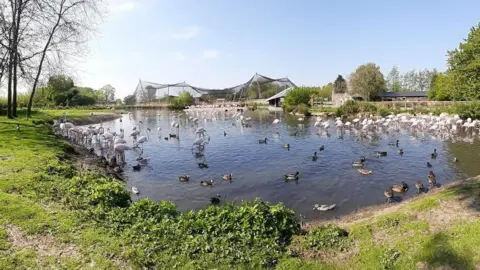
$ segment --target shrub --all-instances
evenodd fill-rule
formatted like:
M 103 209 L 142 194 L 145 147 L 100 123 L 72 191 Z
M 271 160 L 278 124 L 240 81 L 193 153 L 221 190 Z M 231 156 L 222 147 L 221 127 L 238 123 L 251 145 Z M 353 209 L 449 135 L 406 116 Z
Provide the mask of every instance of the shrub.
M 299 104 L 295 107 L 297 111 L 297 113 L 298 113 L 302 114 L 306 116 L 309 116 L 310 114 L 309 110 L 309 106 L 305 104 Z
M 337 116 L 348 115 L 352 115 L 357 114 L 360 110 L 358 103 L 352 100 L 347 100 L 343 105 L 338 108 L 337 109 L 335 113 Z
M 350 242 L 348 238 L 348 232 L 344 230 L 333 224 L 329 224 L 329 225 L 316 228 L 308 232 L 306 240 L 306 244 L 309 248 L 324 249 L 332 249 L 336 250 L 341 251 L 345 250 Z
M 474 102 L 466 103 L 461 103 L 455 106 L 454 111 L 457 114 L 462 118 L 465 118 L 480 119 L 480 103 L 476 101 L 472 101 Z
M 304 104 L 309 104 L 312 93 L 312 92 L 311 88 L 307 87 L 297 87 L 287 92 L 284 103 L 291 106 L 295 105 Z

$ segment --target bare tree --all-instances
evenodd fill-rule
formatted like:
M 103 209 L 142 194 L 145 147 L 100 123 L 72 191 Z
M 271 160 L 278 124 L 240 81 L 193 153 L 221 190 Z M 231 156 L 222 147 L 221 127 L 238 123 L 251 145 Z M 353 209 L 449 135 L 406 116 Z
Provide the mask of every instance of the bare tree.
M 38 16 L 37 24 L 39 29 L 41 29 L 43 45 L 39 56 L 30 97 L 27 109 L 27 117 L 31 116 L 30 115 L 36 88 L 40 79 L 45 61 L 61 62 L 70 56 L 73 56 L 80 51 L 75 51 L 87 42 L 90 34 L 94 31 L 95 21 L 101 14 L 99 6 L 103 1 L 95 0 L 36 0 L 39 10 L 42 10 L 42 16 Z

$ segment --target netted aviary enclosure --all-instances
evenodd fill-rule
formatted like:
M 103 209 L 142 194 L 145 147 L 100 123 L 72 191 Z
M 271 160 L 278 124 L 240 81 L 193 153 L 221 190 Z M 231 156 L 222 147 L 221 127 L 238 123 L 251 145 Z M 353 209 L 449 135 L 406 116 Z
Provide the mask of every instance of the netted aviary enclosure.
M 196 87 L 184 82 L 173 84 L 166 84 L 154 83 L 140 80 L 136 88 L 134 93 L 137 103 L 154 102 L 159 102 L 166 98 L 179 96 L 180 93 L 184 91 L 189 92 L 193 97 L 205 100 L 225 99 L 231 101 L 239 101 L 253 99 L 258 99 L 267 98 L 276 94 L 281 91 L 290 87 L 297 87 L 294 83 L 287 78 L 273 79 L 256 73 L 251 79 L 244 83 L 236 86 L 220 89 Z

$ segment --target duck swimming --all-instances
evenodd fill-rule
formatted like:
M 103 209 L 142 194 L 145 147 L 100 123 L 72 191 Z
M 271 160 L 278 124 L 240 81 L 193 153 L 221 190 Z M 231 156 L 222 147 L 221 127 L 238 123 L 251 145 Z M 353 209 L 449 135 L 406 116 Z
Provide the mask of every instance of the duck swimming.
M 140 164 L 136 164 L 138 165 L 133 165 L 133 171 L 140 171 L 141 169 L 141 168 Z
M 403 181 L 402 180 L 401 185 L 393 185 L 391 188 L 394 192 L 399 193 L 405 193 L 408 189 L 408 184 Z
M 358 169 L 359 173 L 363 175 L 369 175 L 373 174 L 373 171 L 366 169 Z
M 319 151 L 323 151 L 324 149 L 324 145 L 322 145 L 319 149 Z
M 430 168 L 432 167 L 432 164 L 429 162 L 427 162 L 427 167 Z
M 336 204 L 328 205 L 323 205 L 315 204 L 313 210 L 322 211 L 327 211 L 331 210 L 335 208 Z
M 434 171 L 430 171 L 427 177 L 430 187 L 432 187 L 436 186 L 437 182 L 436 181 L 436 177 L 434 173 L 432 172 Z
M 286 149 L 289 149 L 290 148 L 290 144 L 284 144 L 282 147 Z
M 286 181 L 291 180 L 298 180 L 299 172 L 298 171 L 294 173 L 296 174 L 294 174 L 284 175 Z
M 402 157 L 404 153 L 403 149 L 401 149 L 398 151 L 398 152 Z
M 201 186 L 212 186 L 214 181 L 213 179 L 209 180 L 204 180 L 203 182 L 203 179 L 200 183 Z
M 267 142 L 267 138 L 262 139 L 264 140 L 260 139 L 259 142 L 261 144 L 266 144 Z
M 415 185 L 415 186 L 417 190 L 417 194 L 419 194 L 424 191 L 424 186 L 422 182 L 420 181 L 418 181 Z
M 454 156 L 453 161 L 454 163 L 458 162 L 458 159 L 455 157 Z
M 397 146 L 398 146 L 399 142 L 399 140 L 396 140 L 396 142 L 389 142 L 388 145 Z
M 312 157 L 312 161 L 316 161 L 318 159 L 317 152 L 315 151 L 313 156 Z
M 362 157 L 361 155 L 360 160 L 356 161 L 353 162 L 352 166 L 355 167 L 363 167 L 364 163 L 366 159 L 363 155 Z
M 204 168 L 208 168 L 208 164 L 201 162 L 202 163 L 198 163 L 199 168 L 204 169 Z
M 437 151 L 435 148 L 433 153 L 431 153 L 431 158 L 434 159 L 437 157 Z
M 216 205 L 220 204 L 221 200 L 221 196 L 218 194 L 217 195 L 210 198 L 210 201 L 212 205 Z
M 376 153 L 377 157 L 382 157 L 387 156 L 387 152 L 383 151 L 377 151 Z
M 190 179 L 189 175 L 181 175 L 183 176 L 179 176 L 178 178 L 180 182 L 188 182 Z
M 231 181 L 232 180 L 232 176 L 234 175 L 230 174 L 223 174 L 222 177 L 224 180 Z
M 132 193 L 137 194 L 139 194 L 139 191 L 136 187 L 132 186 L 131 190 L 132 188 Z
M 394 194 L 392 189 L 390 187 L 388 190 L 387 188 L 384 192 L 384 194 L 386 198 L 387 203 L 391 203 L 394 197 Z

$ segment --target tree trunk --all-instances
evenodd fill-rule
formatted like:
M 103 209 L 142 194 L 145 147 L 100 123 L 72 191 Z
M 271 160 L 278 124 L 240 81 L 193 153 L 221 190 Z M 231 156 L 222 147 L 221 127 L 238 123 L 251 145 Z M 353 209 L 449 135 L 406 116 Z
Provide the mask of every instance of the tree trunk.
M 12 110 L 12 59 L 13 61 L 12 57 L 11 44 L 12 46 L 11 41 L 13 40 L 9 39 L 9 54 L 7 66 L 8 84 L 7 89 L 8 87 L 7 107 L 7 117 L 11 119 L 12 117 L 13 119 Z
M 33 104 L 33 100 L 37 86 L 41 73 L 46 54 L 56 30 L 60 23 L 62 11 L 61 7 L 56 23 L 49 34 L 49 37 L 44 47 L 36 76 L 34 82 L 29 100 L 29 102 L 27 106 L 27 110 L 26 115 L 28 119 L 31 115 L 31 109 Z
M 23 9 L 23 0 L 18 0 L 18 3 L 16 0 L 16 20 L 14 25 L 13 34 L 13 49 L 12 47 L 13 53 L 13 80 L 13 94 L 12 111 L 12 115 L 13 117 L 17 117 L 17 82 L 18 84 L 17 75 L 17 70 L 19 58 L 18 55 L 18 45 L 19 33 L 20 25 L 21 13 Z

